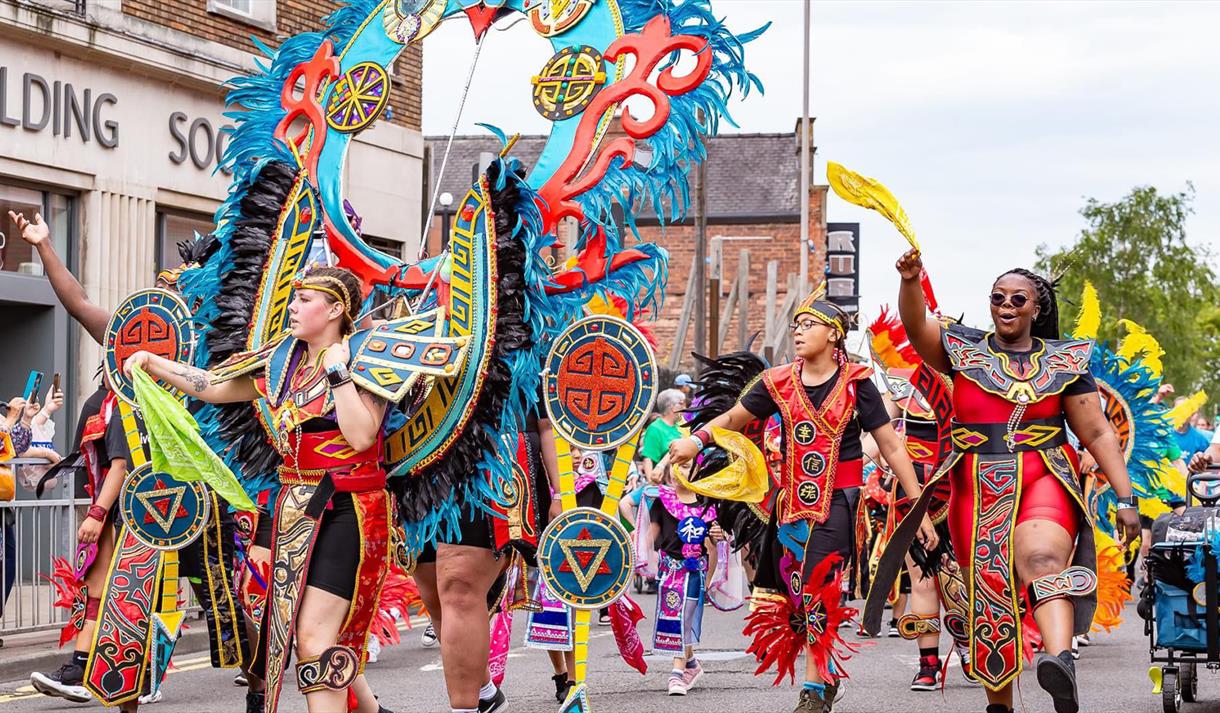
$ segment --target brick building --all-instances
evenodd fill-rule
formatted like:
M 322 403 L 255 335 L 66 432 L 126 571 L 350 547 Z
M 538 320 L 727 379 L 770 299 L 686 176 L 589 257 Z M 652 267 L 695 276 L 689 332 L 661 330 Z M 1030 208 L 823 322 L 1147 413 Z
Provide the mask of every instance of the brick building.
M 707 182 L 707 256 L 722 254 L 720 302 L 722 310 L 737 276 L 741 250 L 749 250 L 749 306 L 747 312 L 747 334 L 766 331 L 768 262 L 776 261 L 777 305 L 782 305 L 787 295 L 788 276 L 799 277 L 800 249 L 800 145 L 798 132 L 755 134 L 720 134 L 708 143 Z M 636 220 L 643 240 L 660 244 L 670 253 L 669 277 L 664 304 L 653 325 L 659 343 L 658 356 L 663 363 L 670 359 L 687 290 L 695 248 L 695 226 L 691 217 L 679 224 L 661 226 L 647 210 Z M 456 136 L 440 188 L 456 205 L 468 189 L 476 172 L 499 147 L 496 139 L 485 136 Z M 828 187 L 813 185 L 809 196 L 810 280 L 815 283 L 823 274 L 827 232 L 824 209 Z M 528 166 L 533 165 L 545 142 L 544 136 L 523 136 L 512 151 Z M 429 246 L 433 255 L 439 246 L 442 227 L 450 222 L 446 207 L 438 204 L 429 233 Z M 432 181 L 436 180 L 448 137 L 428 137 Z M 737 310 L 733 311 L 727 326 L 723 350 L 740 349 Z M 687 353 L 695 348 L 693 325 L 687 332 L 680 363 L 688 367 L 692 361 Z M 776 329 L 784 329 L 789 316 L 782 315 Z M 695 176 L 691 175 L 691 197 L 695 197 Z M 761 350 L 761 338 L 754 346 Z
M 18 237 L 6 211 L 41 212 L 50 224 L 56 247 L 94 300 L 108 309 L 133 290 L 150 285 L 156 270 L 177 263 L 176 242 L 212 230 L 214 212 L 227 193 L 229 177 L 215 168 L 227 140 L 223 82 L 253 69 L 256 49 L 252 36 L 272 48 L 293 34 L 319 29 L 322 18 L 340 6 L 331 0 L 0 0 L 0 232 L 9 234 L 0 256 L 0 339 L 27 347 L 0 353 L 0 395 L 19 394 L 30 369 L 63 373 L 69 398 L 89 393 L 99 356 L 96 346 L 72 327 L 56 301 L 36 256 Z M 363 218 L 363 228 L 370 241 L 387 252 L 414 252 L 421 228 L 424 141 L 421 132 L 421 50 L 409 47 L 394 67 L 390 108 L 352 143 L 345 189 Z

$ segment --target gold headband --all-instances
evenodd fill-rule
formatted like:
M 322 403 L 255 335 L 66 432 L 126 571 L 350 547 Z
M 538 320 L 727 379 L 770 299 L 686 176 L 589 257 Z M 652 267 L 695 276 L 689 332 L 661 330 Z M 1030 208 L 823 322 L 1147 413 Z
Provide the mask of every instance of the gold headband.
M 846 336 L 846 316 L 837 316 L 829 314 L 820 308 L 820 302 L 805 305 L 799 308 L 794 315 L 794 320 L 802 315 L 806 314 L 812 317 L 816 320 L 835 329 L 842 336 Z
M 293 284 L 295 289 L 305 289 L 317 291 L 330 295 L 340 302 L 343 306 L 345 315 L 352 318 L 352 300 L 347 294 L 347 288 L 341 281 L 334 277 L 327 275 L 320 276 L 308 276 L 295 280 Z M 327 286 L 332 284 L 336 287 Z

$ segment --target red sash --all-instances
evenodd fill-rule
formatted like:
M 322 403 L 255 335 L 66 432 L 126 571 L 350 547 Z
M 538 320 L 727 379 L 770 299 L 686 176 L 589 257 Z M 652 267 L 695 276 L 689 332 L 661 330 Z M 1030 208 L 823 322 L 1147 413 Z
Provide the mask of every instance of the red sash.
M 820 408 L 815 408 L 809 399 L 801 379 L 801 363 L 799 359 L 792 364 L 772 368 L 763 373 L 763 382 L 780 411 L 784 431 L 785 451 L 781 472 L 784 504 L 779 516 L 781 524 L 803 519 L 821 523 L 827 519 L 832 495 L 836 485 L 842 436 L 856 409 L 857 382 L 870 376 L 871 368 L 849 363 L 841 367 L 834 387 Z M 838 483 L 839 487 L 855 487 L 861 484 L 858 461 L 848 477 Z
M 97 459 L 96 447 L 94 442 L 103 439 L 116 402 L 116 397 L 112 391 L 107 393 L 98 412 L 87 417 L 82 431 L 80 451 L 83 457 L 88 475 L 88 479 L 85 485 L 85 489 L 91 500 L 95 502 L 105 477 L 101 463 Z

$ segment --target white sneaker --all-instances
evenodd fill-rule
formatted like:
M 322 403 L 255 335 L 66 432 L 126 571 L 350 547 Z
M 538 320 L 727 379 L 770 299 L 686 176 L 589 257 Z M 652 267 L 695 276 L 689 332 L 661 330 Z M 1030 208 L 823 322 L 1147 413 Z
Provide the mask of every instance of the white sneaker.
M 140 705 L 149 705 L 161 702 L 163 698 L 163 690 L 159 688 L 156 691 L 139 697 L 138 701 Z
M 433 625 L 430 622 L 426 627 L 421 635 L 421 645 L 425 648 L 432 648 L 437 646 L 439 642 Z
M 682 674 L 671 673 L 668 682 L 667 688 L 669 696 L 686 696 L 688 687 Z

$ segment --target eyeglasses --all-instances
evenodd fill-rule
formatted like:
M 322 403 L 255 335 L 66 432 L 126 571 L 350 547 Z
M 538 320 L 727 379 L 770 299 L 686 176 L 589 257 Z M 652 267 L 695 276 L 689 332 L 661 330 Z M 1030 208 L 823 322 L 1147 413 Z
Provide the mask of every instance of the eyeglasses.
M 1019 309 L 1025 306 L 1029 302 L 1030 298 L 1024 293 L 1015 293 L 1008 295 L 998 292 L 993 292 L 990 296 L 990 301 L 993 306 L 998 307 L 1002 306 L 1006 301 L 1010 302 L 1015 308 Z
M 809 330 L 819 323 L 818 321 L 811 319 L 806 319 L 798 322 L 794 322 L 789 325 L 790 331 L 795 334 L 805 332 Z

